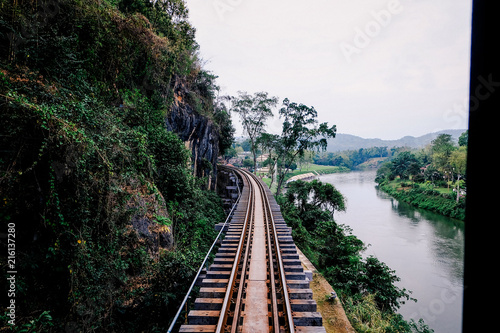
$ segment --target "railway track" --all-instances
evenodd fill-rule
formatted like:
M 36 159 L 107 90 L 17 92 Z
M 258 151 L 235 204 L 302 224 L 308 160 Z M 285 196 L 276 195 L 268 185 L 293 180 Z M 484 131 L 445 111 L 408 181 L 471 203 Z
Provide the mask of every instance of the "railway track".
M 252 174 L 238 169 L 225 167 L 229 171 L 236 173 L 243 183 L 240 199 L 227 228 L 224 238 L 212 264 L 203 277 L 199 294 L 194 303 L 194 308 L 189 311 L 186 324 L 181 326 L 179 332 L 324 332 L 321 315 L 316 310 L 316 304 L 312 297 L 309 281 L 301 265 L 291 234 L 291 229 L 285 224 L 279 208 L 270 191 L 260 180 Z

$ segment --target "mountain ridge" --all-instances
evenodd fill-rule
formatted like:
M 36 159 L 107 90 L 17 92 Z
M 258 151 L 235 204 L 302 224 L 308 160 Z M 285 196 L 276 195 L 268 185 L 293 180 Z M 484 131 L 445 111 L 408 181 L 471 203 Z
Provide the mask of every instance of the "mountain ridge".
M 417 137 L 411 136 L 405 136 L 399 139 L 392 140 L 388 140 L 377 138 L 364 138 L 355 135 L 343 133 L 337 133 L 335 139 L 329 139 L 327 150 L 329 152 L 335 152 L 347 150 L 354 150 L 363 148 L 378 147 L 402 147 L 404 146 L 412 148 L 420 148 L 432 142 L 439 134 L 450 134 L 454 142 L 458 142 L 459 136 L 467 129 L 448 129 L 422 135 Z

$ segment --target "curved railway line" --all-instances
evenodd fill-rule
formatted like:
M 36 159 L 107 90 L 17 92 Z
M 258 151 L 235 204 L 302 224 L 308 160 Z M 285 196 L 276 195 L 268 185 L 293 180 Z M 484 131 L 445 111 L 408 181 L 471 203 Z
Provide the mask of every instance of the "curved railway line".
M 179 332 L 324 332 L 321 315 L 316 310 L 316 304 L 312 297 L 312 292 L 298 256 L 291 234 L 291 228 L 287 227 L 281 215 L 279 207 L 267 186 L 262 181 L 252 174 L 236 168 L 222 167 L 226 171 L 236 174 L 243 185 L 239 200 L 234 210 L 223 240 L 212 264 L 201 281 L 201 287 L 193 309 L 189 311 L 186 324 L 181 326 Z

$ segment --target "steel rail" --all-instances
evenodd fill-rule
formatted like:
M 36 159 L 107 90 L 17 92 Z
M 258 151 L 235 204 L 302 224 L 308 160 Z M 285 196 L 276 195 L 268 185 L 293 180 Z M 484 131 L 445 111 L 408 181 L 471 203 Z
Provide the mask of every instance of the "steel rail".
M 251 219 L 254 205 L 255 205 L 255 194 L 253 190 L 253 186 L 250 181 L 249 181 L 248 185 L 250 189 L 250 197 L 248 203 L 247 210 L 245 216 L 244 225 L 242 233 L 242 236 L 239 241 L 234 263 L 231 272 L 221 310 L 220 315 L 215 331 L 217 333 L 219 333 L 225 330 L 229 314 L 229 305 L 232 299 L 233 291 L 239 264 L 241 258 L 241 254 L 244 243 L 246 233 L 247 233 L 249 222 L 251 223 Z M 233 323 L 238 321 L 238 318 L 233 318 Z M 241 173 L 243 175 L 249 180 L 250 177 Z M 246 274 L 243 271 L 242 274 Z
M 269 276 L 267 290 L 270 295 L 270 314 L 269 331 L 276 332 L 282 332 L 281 327 L 285 328 L 284 332 L 295 333 L 293 318 L 284 265 L 278 235 L 278 229 L 275 223 L 270 198 L 262 181 L 252 173 L 234 168 L 224 167 L 244 182 L 249 192 L 241 192 L 238 184 L 238 198 L 200 268 L 197 275 L 167 332 L 171 332 L 179 315 L 207 260 L 214 246 L 218 241 L 238 203 L 245 202 L 246 206 L 240 207 L 241 214 L 246 208 L 243 225 L 238 223 L 236 228 L 241 231 L 240 237 L 232 265 L 217 322 L 215 326 L 215 332 L 219 333 L 226 332 L 236 333 L 241 329 L 239 324 L 244 313 L 243 306 L 244 302 L 243 295 L 245 293 L 247 269 L 250 264 L 250 254 L 252 245 L 252 233 L 254 224 L 257 201 L 257 190 L 261 195 L 259 202 L 263 208 L 263 215 L 266 234 L 267 270 Z M 282 310 L 278 309 L 278 304 L 281 300 Z M 280 322 L 285 326 L 280 327 Z M 245 199 L 240 201 L 244 195 Z
M 274 276 L 274 269 L 272 260 L 273 256 L 269 228 L 269 219 L 267 215 L 271 212 L 267 210 L 264 211 L 266 224 L 267 246 L 268 260 L 267 260 L 270 279 L 271 293 L 273 320 L 273 327 L 275 328 L 274 332 L 279 332 L 279 314 L 277 306 L 276 291 Z M 238 319 L 240 316 L 242 305 L 242 295 L 245 288 L 246 272 L 246 268 L 248 264 L 248 255 L 250 251 L 250 240 L 248 240 L 245 256 L 243 260 L 242 275 L 240 279 L 237 297 L 236 296 L 235 309 L 233 315 L 233 323 L 231 326 L 231 333 L 236 333 L 238 329 Z M 248 178 L 252 178 L 257 185 L 257 189 L 261 194 L 262 205 L 265 207 L 264 197 L 266 194 L 258 180 L 251 174 L 248 174 Z M 253 225 L 253 221 L 249 232 L 250 234 Z
M 252 214 L 250 218 L 250 223 L 248 231 L 248 235 L 246 240 L 246 244 L 245 253 L 242 262 L 243 262 L 242 266 L 241 273 L 235 305 L 235 310 L 233 314 L 233 321 L 231 324 L 231 333 L 236 333 L 241 310 L 243 290 L 244 290 L 246 277 L 246 272 L 248 264 L 248 259 L 250 252 L 250 241 L 255 215 L 254 209 L 255 207 L 255 202 L 252 210 Z
M 184 306 L 189 298 L 189 296 L 197 281 L 199 276 L 205 265 L 214 247 L 218 241 L 226 225 L 239 202 L 241 198 L 241 191 L 239 185 L 237 181 L 238 196 L 237 201 L 233 205 L 219 233 L 212 244 L 199 268 L 195 277 L 187 293 L 178 309 L 178 310 L 172 322 L 167 331 L 167 333 L 171 333 L 175 325 L 178 318 L 182 312 Z M 234 171 L 231 172 L 236 175 Z
M 276 286 L 274 266 L 273 259 L 273 251 L 271 237 L 271 232 L 270 230 L 272 222 L 272 212 L 267 204 L 266 194 L 261 184 L 259 186 L 261 192 L 265 214 L 265 220 L 267 239 L 268 247 L 267 245 L 268 255 L 268 259 L 270 280 L 271 298 L 271 309 L 273 320 L 272 320 L 274 332 L 279 332 L 280 327 L 279 324 L 279 316 L 277 300 L 276 293 Z M 273 241 L 278 242 L 277 238 Z
M 285 331 L 288 327 L 288 332 L 295 333 L 295 329 L 293 321 L 290 299 L 289 300 L 288 290 L 282 257 L 276 228 L 270 202 L 263 184 L 261 180 L 253 174 L 243 170 L 242 173 L 247 175 L 247 178 L 253 178 L 261 195 L 263 203 L 265 218 L 269 220 L 266 226 L 268 241 L 268 260 L 270 275 L 272 314 L 272 320 L 274 332 L 279 332 L 279 314 L 277 306 L 276 291 L 276 283 L 274 276 L 273 258 L 275 257 L 278 269 L 279 281 L 281 292 L 283 296 L 283 311 L 285 318 Z M 271 238 L 274 238 L 274 256 L 271 249 L 272 245 Z M 237 322 L 236 314 L 232 322 Z M 235 327 L 232 327 L 232 332 L 235 332 Z M 241 274 L 245 274 L 244 270 Z
M 282 257 L 274 219 L 272 212 L 271 207 L 268 196 L 266 194 L 265 197 L 266 206 L 269 211 L 269 215 L 271 220 L 272 231 L 274 238 L 275 242 L 274 243 L 276 256 L 280 279 L 283 298 L 284 298 L 283 311 L 285 314 L 285 318 L 290 333 L 294 333 L 295 331 L 290 301 L 288 293 L 288 290 Z M 257 181 L 263 190 L 263 185 L 259 179 Z

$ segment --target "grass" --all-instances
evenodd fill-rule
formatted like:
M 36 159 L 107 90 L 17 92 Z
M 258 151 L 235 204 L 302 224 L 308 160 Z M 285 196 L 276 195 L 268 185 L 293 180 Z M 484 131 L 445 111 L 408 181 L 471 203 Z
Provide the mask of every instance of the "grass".
M 351 323 L 357 332 L 384 333 L 391 327 L 391 315 L 387 316 L 383 316 L 383 313 L 377 308 L 374 294 L 366 294 L 368 295 L 363 295 L 362 300 L 354 303 L 351 298 L 347 298 L 345 304 L 347 315 Z
M 461 196 L 459 201 L 456 200 L 456 195 L 453 191 L 453 185 L 448 190 L 448 186 L 436 187 L 429 183 L 425 184 L 419 184 L 414 188 L 411 187 L 411 181 L 401 181 L 400 179 L 396 179 L 380 186 L 381 189 L 397 199 L 405 202 L 413 206 L 433 211 L 439 214 L 461 220 L 463 221 L 465 217 L 465 201 L 463 196 Z
M 315 171 L 321 174 L 326 173 L 346 172 L 347 170 L 346 168 L 335 166 L 330 166 L 320 165 L 309 163 L 303 167 L 302 170 L 296 170 L 292 173 L 296 173 L 293 175 L 304 173 L 311 172 Z
M 313 272 L 313 279 L 310 284 L 310 287 L 313 293 L 313 298 L 317 304 L 317 311 L 320 312 L 323 318 L 323 325 L 327 333 L 353 333 L 355 332 L 350 323 L 347 317 L 339 297 L 332 301 L 328 299 L 328 298 L 334 290 L 322 274 L 318 272 L 314 266 L 304 254 L 297 247 L 297 252 L 304 268 Z
M 443 187 L 435 186 L 429 183 L 430 184 L 423 184 L 419 183 L 417 184 L 425 188 L 434 190 L 440 193 L 441 194 L 453 194 L 454 185 L 450 185 L 450 187 Z M 408 189 L 409 185 L 404 187 L 400 185 L 403 183 L 408 184 L 408 185 L 412 183 L 411 179 L 409 180 L 401 180 L 399 177 L 395 179 L 386 184 L 397 190 Z
M 302 170 L 297 169 L 291 172 L 288 172 L 285 176 L 285 181 L 294 176 L 302 174 L 311 173 L 315 173 L 316 175 L 323 174 L 329 174 L 333 173 L 346 172 L 350 171 L 348 168 L 336 166 L 327 166 L 308 163 L 308 164 L 301 169 Z M 270 178 L 262 178 L 263 182 L 269 187 L 271 182 Z M 257 176 L 263 176 L 264 173 L 257 172 Z M 276 185 L 275 181 L 271 190 L 275 189 Z
M 350 170 L 344 167 L 334 166 L 328 166 L 312 164 L 310 164 L 307 166 L 302 168 L 301 170 L 297 169 L 292 172 L 289 172 L 286 176 L 286 180 L 294 176 L 307 173 L 324 174 L 337 173 L 342 172 L 346 172 L 350 171 Z

